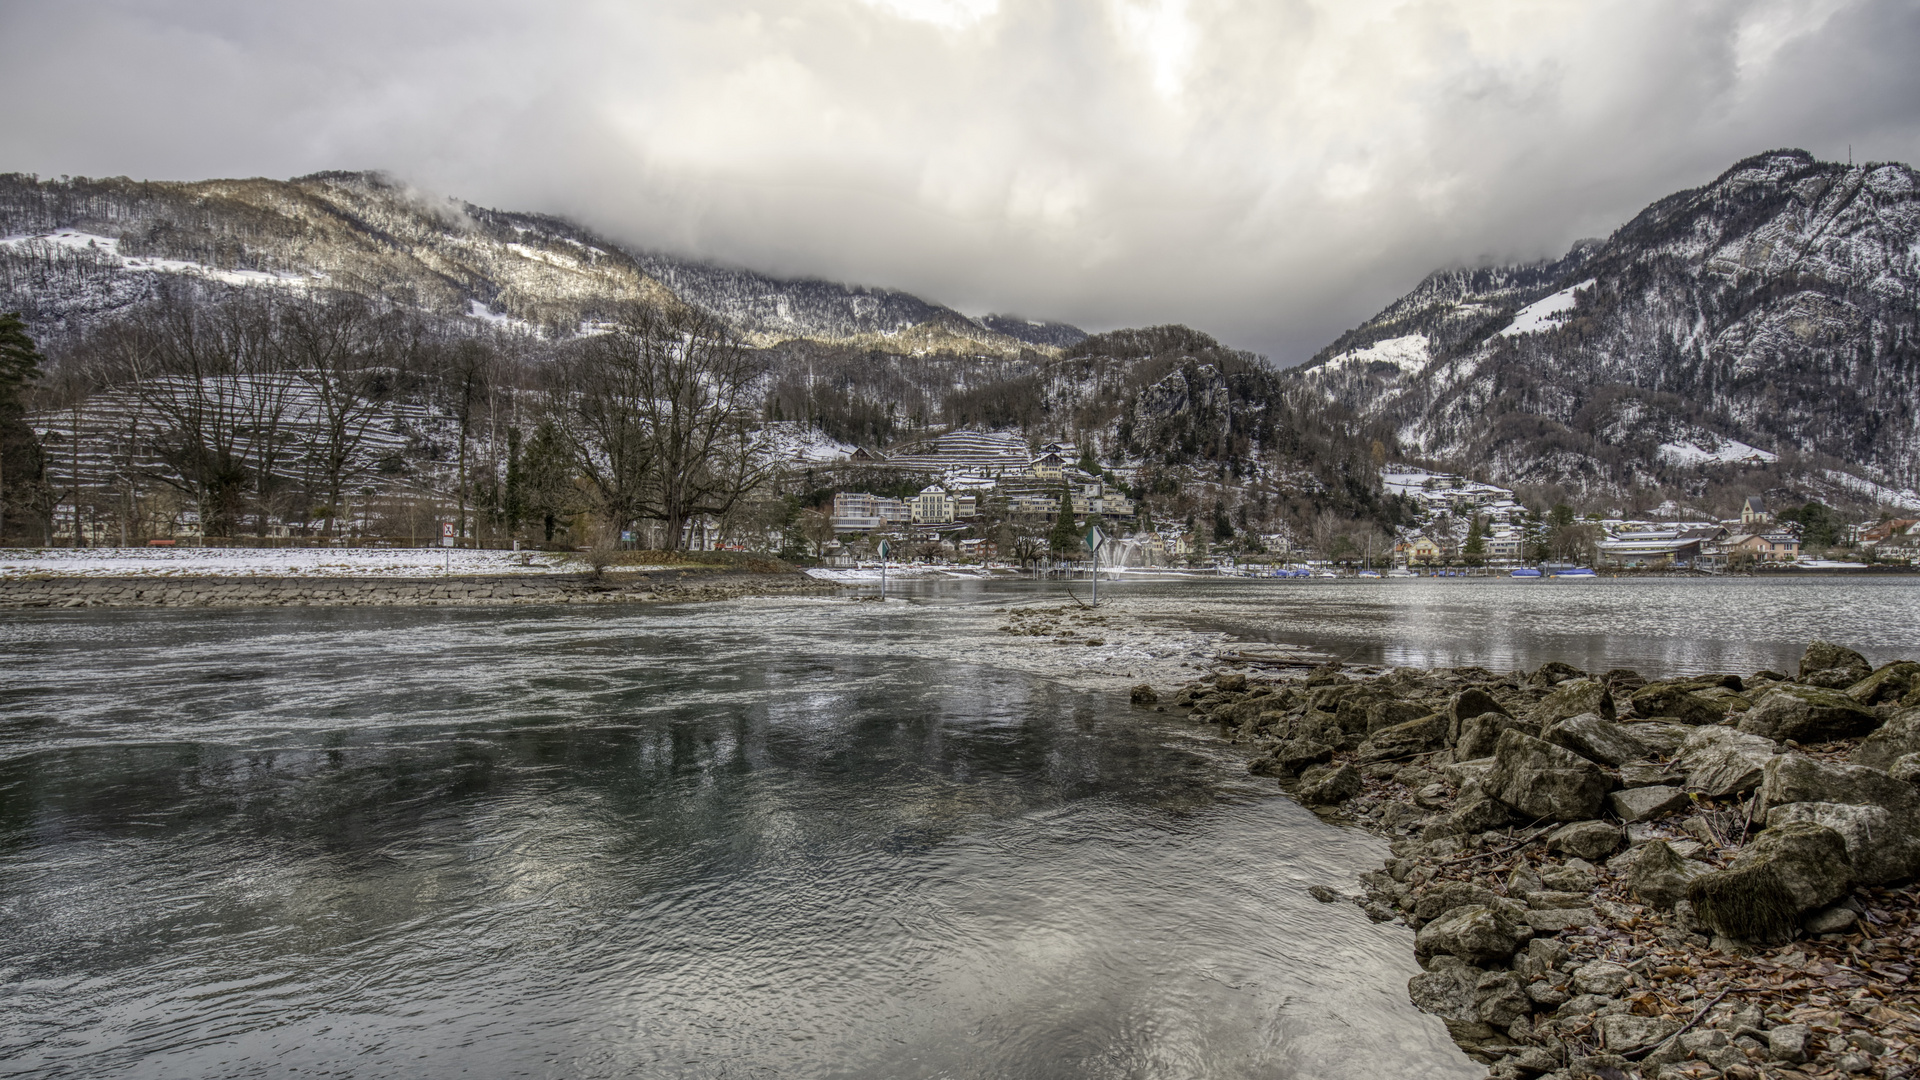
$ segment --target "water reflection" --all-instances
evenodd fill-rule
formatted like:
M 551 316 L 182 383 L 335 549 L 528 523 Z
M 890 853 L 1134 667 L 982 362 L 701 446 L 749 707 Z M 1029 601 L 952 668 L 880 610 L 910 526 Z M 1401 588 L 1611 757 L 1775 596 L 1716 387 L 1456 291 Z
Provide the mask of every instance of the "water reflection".
M 955 662 L 952 654 L 1007 647 L 982 596 L 886 606 L 810 602 L 606 612 L 391 611 L 47 614 L 0 629 L 0 1075 L 242 1076 L 307 1071 L 386 1075 L 1044 1077 L 1476 1076 L 1436 1023 L 1407 1006 L 1408 935 L 1303 892 L 1378 861 L 1376 840 L 1326 827 L 1285 800 L 1254 797 L 1234 761 L 1180 726 L 1020 668 Z

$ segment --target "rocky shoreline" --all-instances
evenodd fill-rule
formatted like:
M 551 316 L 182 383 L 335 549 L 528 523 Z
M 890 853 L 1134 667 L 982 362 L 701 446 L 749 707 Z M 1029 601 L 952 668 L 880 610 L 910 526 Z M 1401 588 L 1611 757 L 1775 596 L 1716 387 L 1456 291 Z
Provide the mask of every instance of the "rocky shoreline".
M 1250 766 L 1329 820 L 1361 825 L 1391 838 L 1392 859 L 1362 877 L 1358 902 L 1375 921 L 1400 919 L 1413 928 L 1421 973 L 1408 984 L 1413 1004 L 1441 1018 L 1460 1047 L 1499 1078 L 1680 1080 L 1920 1075 L 1920 999 L 1912 982 L 1920 920 L 1920 662 L 1872 667 L 1855 651 L 1816 641 L 1796 672 L 1649 681 L 1626 669 L 1591 675 L 1559 663 L 1505 676 L 1481 668 L 1375 671 L 1329 665 L 1298 676 L 1252 677 L 1231 665 L 1182 688 L 1168 702 L 1254 752 Z M 1153 706 L 1161 697 L 1146 685 L 1134 688 L 1134 703 Z M 1322 885 L 1314 895 L 1331 903 L 1343 895 Z
M 122 607 L 402 606 L 652 603 L 677 603 L 779 595 L 822 595 L 840 593 L 842 586 L 797 573 L 761 573 L 695 567 L 591 575 L 533 574 L 402 578 L 307 577 L 0 577 L 0 609 Z

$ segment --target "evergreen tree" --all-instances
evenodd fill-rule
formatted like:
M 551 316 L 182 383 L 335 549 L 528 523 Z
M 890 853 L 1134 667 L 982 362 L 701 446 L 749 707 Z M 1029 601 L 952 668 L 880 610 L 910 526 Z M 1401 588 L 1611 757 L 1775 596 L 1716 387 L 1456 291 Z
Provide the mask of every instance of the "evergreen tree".
M 1484 565 L 1486 548 L 1485 537 L 1485 519 L 1476 514 L 1471 520 L 1469 531 L 1463 550 L 1463 555 L 1467 564 L 1476 567 Z
M 1224 504 L 1223 500 L 1217 499 L 1213 511 L 1213 535 L 1215 542 L 1223 543 L 1231 540 L 1235 534 L 1235 530 Z
M 1070 554 L 1082 542 L 1075 519 L 1069 490 L 1063 486 L 1059 511 L 1049 537 L 1049 546 L 1056 555 Z
M 38 439 L 25 422 L 20 392 L 25 385 L 38 377 L 42 358 L 18 313 L 0 314 L 0 536 L 4 536 L 12 511 L 28 509 L 34 503 L 33 492 L 42 479 L 44 461 Z

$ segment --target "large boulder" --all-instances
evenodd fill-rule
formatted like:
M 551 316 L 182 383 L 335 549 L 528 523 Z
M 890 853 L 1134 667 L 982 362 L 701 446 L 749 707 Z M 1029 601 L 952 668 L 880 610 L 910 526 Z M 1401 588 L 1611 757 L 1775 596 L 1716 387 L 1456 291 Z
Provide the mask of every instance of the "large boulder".
M 1450 697 L 1445 712 L 1449 722 L 1451 735 L 1457 736 L 1460 723 L 1468 718 L 1489 713 L 1505 714 L 1507 710 L 1487 691 L 1478 687 L 1470 687 Z
M 1890 769 L 1894 761 L 1906 754 L 1920 752 L 1920 708 L 1907 708 L 1897 712 L 1869 736 L 1851 753 L 1850 758 L 1855 763 L 1881 769 Z
M 1289 739 L 1277 744 L 1266 754 L 1251 761 L 1247 771 L 1256 775 L 1279 777 L 1291 777 L 1312 766 L 1330 762 L 1335 749 L 1328 744 L 1304 739 Z
M 1645 759 L 1650 755 L 1650 748 L 1633 737 L 1627 725 L 1605 720 L 1595 714 L 1583 714 L 1556 722 L 1541 734 L 1541 739 L 1570 750 L 1590 760 L 1614 766 Z
M 1315 765 L 1302 773 L 1295 795 L 1303 803 L 1309 806 L 1334 805 L 1345 801 L 1360 793 L 1363 785 L 1361 776 L 1350 764 Z
M 1657 908 L 1669 909 L 1687 896 L 1687 889 L 1692 880 L 1711 871 L 1705 864 L 1683 858 L 1662 840 L 1654 840 L 1633 849 L 1621 858 L 1626 860 L 1625 880 L 1632 893 L 1644 903 Z M 1616 871 L 1622 868 L 1617 860 L 1608 866 Z
M 1782 685 L 1769 690 L 1751 709 L 1741 714 L 1738 726 L 1743 731 L 1782 741 L 1790 739 L 1805 743 L 1822 742 L 1864 735 L 1878 726 L 1879 722 L 1873 711 L 1842 693 L 1810 686 Z
M 1456 909 L 1469 906 L 1492 906 L 1498 898 L 1490 889 L 1465 882 L 1449 882 L 1428 887 L 1417 891 L 1412 898 L 1411 914 L 1422 924 L 1433 921 Z
M 1464 791 L 1444 820 L 1459 834 L 1473 834 L 1500 828 L 1513 823 L 1513 815 L 1507 805 L 1494 798 L 1477 786 L 1471 786 Z
M 1779 748 L 1771 739 L 1722 727 L 1702 727 L 1695 730 L 1682 746 L 1675 760 L 1686 774 L 1688 787 L 1709 797 L 1716 798 L 1748 792 L 1760 783 L 1765 765 L 1779 753 Z
M 1809 645 L 1800 662 L 1798 678 L 1800 682 L 1831 689 L 1841 689 L 1852 685 L 1872 674 L 1873 669 L 1866 659 L 1856 651 L 1824 641 L 1815 641 Z
M 1672 785 L 1659 785 L 1622 789 L 1608 795 L 1608 808 L 1625 823 L 1649 821 L 1664 817 L 1690 805 L 1691 799 L 1683 787 Z
M 1659 682 L 1647 684 L 1632 694 L 1631 699 L 1635 714 L 1646 718 L 1661 717 L 1689 725 L 1715 724 L 1724 719 L 1730 709 L 1728 699 L 1705 696 L 1695 682 Z
M 1549 851 L 1597 862 L 1604 860 L 1620 847 L 1622 839 L 1619 828 L 1603 821 L 1579 821 L 1561 827 L 1547 837 Z
M 1435 711 L 1418 701 L 1390 699 L 1375 701 L 1367 707 L 1366 729 L 1369 734 L 1401 724 L 1420 719 Z
M 1655 720 L 1626 721 L 1627 732 L 1636 740 L 1662 755 L 1671 756 L 1677 753 L 1686 740 L 1698 729 L 1694 726 Z
M 1801 802 L 1771 807 L 1764 818 L 1769 830 L 1802 821 L 1830 828 L 1843 838 L 1856 884 L 1880 885 L 1908 880 L 1920 874 L 1920 836 L 1916 836 L 1914 815 L 1893 812 L 1883 806 L 1817 802 Z
M 1758 943 L 1777 943 L 1791 939 L 1803 914 L 1836 900 L 1851 889 L 1852 871 L 1843 836 L 1831 829 L 1807 822 L 1792 822 L 1764 832 L 1738 856 L 1730 868 L 1701 875 L 1688 884 L 1687 897 L 1700 918 L 1725 937 Z
M 1363 762 L 1383 761 L 1408 757 L 1444 746 L 1448 724 L 1444 716 L 1434 714 L 1429 716 L 1374 732 L 1356 753 L 1356 760 Z
M 1490 712 L 1466 718 L 1460 722 L 1455 737 L 1457 758 L 1462 761 L 1491 756 L 1501 734 L 1509 730 L 1518 730 L 1532 735 L 1536 730 L 1530 723 L 1500 712 Z
M 1485 780 L 1486 791 L 1527 818 L 1569 821 L 1597 818 L 1611 783 L 1598 765 L 1564 748 L 1514 731 L 1503 732 L 1495 748 L 1495 764 Z
M 1450 964 L 1436 958 L 1428 970 L 1411 978 L 1408 983 L 1409 999 L 1421 1011 L 1449 1020 L 1462 1021 L 1477 1020 L 1475 993 L 1478 978 L 1483 974 L 1480 970 L 1449 956 Z
M 1594 714 L 1605 720 L 1615 719 L 1616 712 L 1608 685 L 1598 679 L 1578 678 L 1561 683 L 1540 702 L 1529 711 L 1530 717 L 1542 726 L 1583 714 Z
M 1474 964 L 1507 961 L 1533 934 L 1519 913 L 1502 906 L 1471 905 L 1456 909 L 1422 928 L 1416 935 L 1416 949 L 1425 955 L 1448 954 Z
M 1846 688 L 1845 692 L 1848 697 L 1865 706 L 1897 701 L 1908 693 L 1920 678 L 1920 663 L 1909 661 L 1897 661 L 1882 666 L 1871 674 Z
M 1903 819 L 1920 813 L 1920 789 L 1871 767 L 1822 761 L 1796 753 L 1782 755 L 1766 764 L 1759 788 L 1760 801 L 1755 813 L 1763 816 L 1775 807 L 1796 803 L 1833 803 L 1881 807 Z

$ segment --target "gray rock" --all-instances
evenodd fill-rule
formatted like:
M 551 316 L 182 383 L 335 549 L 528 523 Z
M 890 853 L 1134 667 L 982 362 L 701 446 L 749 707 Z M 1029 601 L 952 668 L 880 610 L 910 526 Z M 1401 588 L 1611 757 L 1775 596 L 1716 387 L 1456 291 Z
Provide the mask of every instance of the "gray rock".
M 1375 701 L 1367 707 L 1366 718 L 1367 730 L 1369 734 L 1395 726 L 1420 719 L 1433 713 L 1433 710 L 1418 702 L 1399 700 Z
M 1231 672 L 1218 675 L 1214 684 L 1216 690 L 1235 692 L 1245 691 L 1247 687 L 1247 677 L 1245 673 Z
M 1684 788 L 1676 786 L 1655 786 L 1630 788 L 1610 793 L 1608 797 L 1608 808 L 1624 822 L 1633 823 L 1654 820 L 1690 806 L 1691 800 Z
M 1274 746 L 1268 753 L 1251 761 L 1247 769 L 1252 774 L 1279 777 L 1290 777 L 1314 765 L 1330 762 L 1335 750 L 1328 744 L 1305 739 L 1287 739 Z
M 1552 938 L 1536 937 L 1528 943 L 1527 948 L 1514 959 L 1514 969 L 1528 979 L 1550 977 L 1556 974 L 1561 966 L 1570 956 L 1570 950 L 1565 944 Z
M 1711 871 L 1705 864 L 1683 858 L 1663 841 L 1656 840 L 1634 849 L 1622 858 L 1631 858 L 1625 869 L 1625 878 L 1631 892 L 1644 903 L 1657 908 L 1668 909 L 1685 899 L 1688 886 L 1693 879 Z
M 1412 977 L 1408 984 L 1409 999 L 1421 1011 L 1446 1019 L 1466 1021 L 1478 1019 L 1475 1004 L 1475 986 L 1481 971 L 1456 962 L 1451 964 L 1435 963 L 1431 970 Z
M 1440 766 L 1441 775 L 1457 789 L 1464 789 L 1471 785 L 1477 785 L 1484 788 L 1486 776 L 1492 771 L 1495 762 L 1490 750 L 1488 756 L 1474 759 L 1460 758 L 1453 762 Z
M 1762 816 L 1773 807 L 1802 802 L 1824 802 L 1879 806 L 1900 817 L 1920 813 L 1920 790 L 1881 771 L 1867 766 L 1820 761 L 1801 754 L 1784 754 L 1770 761 L 1765 768 L 1759 788 L 1760 803 L 1755 813 Z
M 1506 805 L 1475 786 L 1468 789 L 1456 802 L 1454 809 L 1444 819 L 1464 833 L 1478 833 L 1500 828 L 1513 822 L 1513 815 Z
M 1796 1064 L 1808 1062 L 1812 1055 L 1812 1032 L 1807 1024 L 1790 1023 L 1776 1026 L 1767 1032 L 1767 1052 L 1775 1060 Z
M 1847 687 L 1845 692 L 1848 697 L 1865 706 L 1871 706 L 1884 702 L 1899 701 L 1915 684 L 1916 679 L 1920 679 L 1920 663 L 1909 661 L 1898 661 L 1881 666 L 1870 675 Z
M 1314 885 L 1309 887 L 1307 891 L 1313 898 L 1322 903 L 1331 903 L 1340 899 L 1340 894 L 1330 887 L 1323 885 Z
M 1550 977 L 1542 977 L 1525 985 L 1529 999 L 1548 1011 L 1563 1005 L 1570 999 L 1569 984 L 1565 979 L 1555 980 Z
M 1605 822 L 1594 820 L 1576 822 L 1559 828 L 1549 835 L 1547 840 L 1549 851 L 1576 856 L 1591 861 L 1603 860 L 1621 846 L 1621 834 L 1618 828 Z
M 1427 888 L 1415 894 L 1411 910 L 1415 918 L 1423 922 L 1430 922 L 1457 908 L 1476 905 L 1491 905 L 1496 898 L 1496 894 L 1483 887 L 1463 882 L 1450 882 Z
M 1592 905 L 1574 907 L 1530 909 L 1524 915 L 1524 921 L 1538 933 L 1555 933 L 1566 930 L 1583 928 L 1595 925 L 1597 919 Z
M 1696 730 L 1696 726 L 1655 720 L 1624 721 L 1628 733 L 1638 741 L 1664 756 L 1671 756 L 1677 753 L 1686 740 Z
M 1620 787 L 1624 789 L 1677 785 L 1684 781 L 1684 774 L 1670 764 L 1655 765 L 1630 764 L 1619 767 Z
M 1810 822 L 1833 830 L 1844 839 L 1855 884 L 1876 885 L 1905 881 L 1920 875 L 1920 835 L 1916 835 L 1916 822 L 1912 814 L 1895 814 L 1884 807 L 1822 802 L 1804 802 L 1771 807 L 1764 818 L 1769 829 L 1795 822 Z
M 1729 712 L 1729 701 L 1707 696 L 1697 690 L 1697 684 L 1689 682 L 1658 682 L 1648 684 L 1633 693 L 1631 699 L 1635 713 L 1642 717 L 1664 717 L 1684 725 L 1701 725 L 1718 724 Z
M 1137 684 L 1130 689 L 1130 703 L 1138 705 L 1149 705 L 1158 703 L 1159 699 L 1158 694 L 1150 684 Z
M 1568 749 L 1590 760 L 1613 766 L 1646 759 L 1650 756 L 1650 748 L 1633 737 L 1628 726 L 1607 720 L 1590 713 L 1561 720 L 1548 727 L 1540 736 L 1543 740 Z
M 1616 996 L 1627 987 L 1632 978 L 1632 972 L 1624 966 L 1606 961 L 1592 961 L 1576 969 L 1573 973 L 1573 986 L 1579 993 L 1609 996 Z
M 1416 947 L 1421 953 L 1454 955 L 1470 963 L 1504 962 L 1531 937 L 1532 931 L 1522 920 L 1501 907 L 1474 905 L 1455 910 L 1422 928 L 1416 935 Z
M 1568 664 L 1558 661 L 1548 661 L 1528 677 L 1529 681 L 1539 687 L 1552 687 L 1569 680 L 1582 678 L 1586 673 Z
M 1350 764 L 1316 765 L 1303 772 L 1295 796 L 1305 805 L 1335 805 L 1353 797 L 1361 791 L 1363 784 L 1361 776 Z
M 1597 874 L 1594 868 L 1582 860 L 1574 860 L 1567 865 L 1542 867 L 1540 874 L 1543 883 L 1548 889 L 1567 892 L 1591 892 L 1597 883 Z
M 1459 723 L 1455 739 L 1456 756 L 1463 761 L 1491 756 L 1502 733 L 1508 730 L 1517 730 L 1530 734 L 1535 733 L 1534 725 L 1502 713 L 1489 712 L 1464 719 Z
M 1594 714 L 1605 720 L 1614 720 L 1616 713 L 1610 691 L 1605 683 L 1591 678 L 1580 678 L 1562 682 L 1538 704 L 1529 711 L 1529 715 L 1537 724 L 1548 725 L 1564 719 L 1585 714 Z
M 1803 920 L 1803 925 L 1810 934 L 1844 933 L 1852 929 L 1859 922 L 1859 914 L 1849 906 L 1835 905 L 1806 914 Z
M 1865 735 L 1880 724 L 1872 711 L 1842 693 L 1810 686 L 1784 685 L 1769 690 L 1753 708 L 1740 715 L 1739 730 L 1777 740 L 1793 740 L 1801 742 L 1823 742 Z
M 1444 717 L 1436 714 L 1380 730 L 1369 737 L 1356 754 L 1356 760 L 1364 762 L 1398 759 L 1439 748 L 1445 744 L 1447 725 Z
M 1576 908 L 1590 905 L 1592 897 L 1585 892 L 1569 892 L 1540 888 L 1526 892 L 1522 898 L 1532 910 L 1550 910 Z
M 1483 1022 L 1500 1027 L 1505 1027 L 1524 1017 L 1531 1016 L 1532 1004 L 1517 976 L 1512 971 L 1490 971 L 1480 976 L 1474 987 L 1475 1017 Z
M 1436 782 L 1419 787 L 1415 792 L 1414 799 L 1416 806 L 1430 810 L 1439 810 L 1446 807 L 1451 797 L 1449 790 L 1444 784 Z
M 1823 641 L 1815 641 L 1809 645 L 1800 662 L 1799 681 L 1817 686 L 1837 689 L 1852 685 L 1872 674 L 1873 669 L 1863 656 L 1854 650 Z
M 1598 765 L 1568 750 L 1514 731 L 1502 733 L 1495 751 L 1495 765 L 1485 780 L 1487 792 L 1527 818 L 1568 821 L 1593 819 L 1601 809 L 1610 782 Z
M 1686 774 L 1688 787 L 1713 799 L 1750 791 L 1759 784 L 1764 766 L 1779 752 L 1776 744 L 1768 738 L 1721 727 L 1703 727 L 1696 730 L 1683 745 L 1676 760 Z
M 1507 710 L 1484 689 L 1472 687 L 1453 695 L 1449 700 L 1445 712 L 1450 724 L 1450 732 L 1457 736 L 1460 724 L 1468 718 L 1490 713 L 1506 715 Z
M 1889 775 L 1894 779 L 1911 784 L 1920 783 L 1920 752 L 1903 754 L 1894 760 L 1887 770 Z
M 1640 1016 L 1629 1013 L 1620 1013 L 1601 1017 L 1596 1024 L 1606 1051 L 1624 1055 L 1652 1046 L 1670 1037 L 1678 1027 L 1678 1023 L 1663 1017 Z
M 1908 754 L 1920 752 L 1920 708 L 1908 708 L 1898 711 L 1867 737 L 1850 755 L 1850 760 L 1857 764 L 1889 770 L 1895 761 Z
M 1738 856 L 1730 868 L 1701 875 L 1689 884 L 1687 897 L 1701 919 L 1721 935 L 1739 941 L 1765 943 L 1789 940 L 1805 912 L 1819 908 L 1846 894 L 1851 885 L 1851 869 L 1843 837 L 1831 829 L 1804 821 L 1766 830 Z

